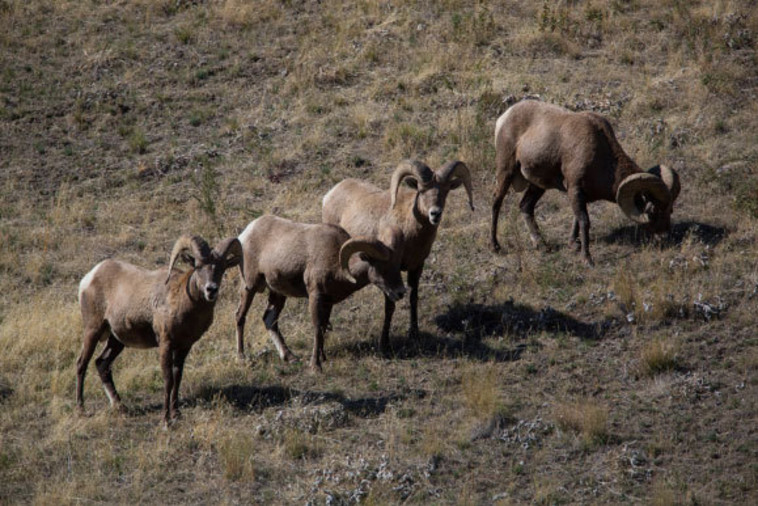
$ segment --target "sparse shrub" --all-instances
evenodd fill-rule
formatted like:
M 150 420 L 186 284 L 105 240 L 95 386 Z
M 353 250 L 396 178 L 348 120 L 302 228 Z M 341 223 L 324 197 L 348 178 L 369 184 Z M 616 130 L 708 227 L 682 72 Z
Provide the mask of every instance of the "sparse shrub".
M 255 478 L 255 470 L 253 457 L 255 450 L 255 442 L 252 437 L 246 434 L 231 433 L 222 438 L 218 446 L 218 456 L 224 476 L 227 480 L 234 481 L 253 481 Z
M 608 409 L 592 400 L 581 400 L 571 403 L 563 403 L 556 406 L 554 411 L 554 415 L 556 424 L 561 430 L 574 432 L 580 434 L 585 444 L 589 446 L 593 446 L 597 444 L 604 444 L 609 439 L 608 426 Z
M 204 117 L 203 113 L 200 111 L 194 110 L 190 115 L 189 122 L 191 126 L 196 127 L 201 125 L 203 121 Z
M 485 7 L 479 6 L 471 12 L 454 11 L 451 17 L 451 21 L 453 37 L 456 41 L 464 43 L 469 43 L 476 47 L 490 42 L 495 35 L 497 27 L 491 12 Z
M 293 460 L 298 460 L 316 456 L 320 453 L 317 446 L 313 445 L 307 434 L 299 430 L 293 428 L 287 430 L 284 434 L 280 443 L 283 454 Z
M 182 44 L 188 45 L 194 42 L 196 37 L 195 31 L 192 26 L 188 25 L 180 25 L 174 29 L 174 34 L 178 41 Z
M 132 129 L 128 139 L 130 149 L 132 153 L 139 154 L 144 154 L 147 150 L 148 143 L 147 138 L 143 130 L 138 127 Z
M 677 347 L 669 341 L 657 338 L 644 345 L 640 353 L 640 373 L 645 376 L 652 376 L 676 369 L 678 366 L 677 351 Z
M 434 134 L 432 129 L 428 127 L 424 128 L 411 123 L 401 122 L 401 123 L 392 125 L 387 128 L 384 138 L 384 144 L 389 148 L 400 152 L 402 157 L 417 156 L 424 153 L 433 142 L 434 138 Z
M 551 7 L 551 3 L 558 4 L 558 2 L 549 2 L 548 0 L 544 0 L 539 16 L 538 25 L 540 30 L 553 32 L 557 30 L 562 31 L 568 29 L 568 9 L 566 5 L 555 5 Z
M 478 419 L 488 419 L 496 413 L 501 405 L 496 364 L 491 363 L 483 367 L 479 364 L 466 368 L 463 373 L 461 385 L 464 403 L 468 410 Z
M 55 267 L 48 258 L 48 255 L 41 253 L 36 253 L 29 256 L 23 264 L 23 270 L 26 276 L 27 280 L 39 286 L 46 286 L 51 284 L 53 280 L 55 272 Z
M 613 281 L 613 289 L 620 304 L 622 311 L 631 312 L 635 309 L 638 299 L 638 284 L 632 273 L 631 269 L 627 265 L 619 268 Z
M 281 6 L 281 2 L 275 0 L 259 1 L 231 0 L 226 0 L 216 8 L 218 17 L 225 23 L 230 26 L 241 29 L 245 29 L 249 28 L 257 23 L 262 23 L 274 21 L 280 17 L 282 12 Z
M 218 180 L 218 172 L 208 163 L 203 163 L 200 168 L 192 173 L 191 179 L 194 189 L 192 193 L 192 197 L 198 204 L 201 210 L 218 230 L 223 230 L 218 216 L 216 203 L 220 192 Z
M 436 461 L 442 458 L 444 454 L 445 440 L 445 427 L 441 427 L 435 424 L 428 424 L 424 430 L 421 445 L 421 449 L 424 455 L 425 456 Z

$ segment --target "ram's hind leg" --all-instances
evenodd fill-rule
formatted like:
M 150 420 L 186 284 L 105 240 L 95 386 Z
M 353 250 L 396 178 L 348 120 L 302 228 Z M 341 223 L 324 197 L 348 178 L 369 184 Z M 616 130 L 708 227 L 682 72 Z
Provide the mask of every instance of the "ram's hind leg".
M 493 251 L 498 252 L 502 249 L 497 239 L 497 234 L 498 222 L 502 204 L 508 190 L 511 184 L 513 177 L 512 173 L 508 173 L 498 170 L 496 185 L 493 197 L 493 201 L 491 215 L 491 247 Z
M 97 345 L 102 335 L 108 331 L 108 323 L 102 322 L 98 325 L 92 325 L 86 326 L 84 334 L 82 349 L 77 361 L 76 405 L 82 411 L 84 404 L 83 391 L 86 372 L 90 361 L 95 351 Z
M 263 316 L 263 320 L 265 325 L 281 359 L 286 362 L 298 361 L 298 357 L 288 348 L 279 329 L 278 323 L 280 314 L 286 302 L 286 297 L 269 290 L 268 304 Z
M 100 355 L 95 362 L 99 374 L 112 408 L 118 409 L 122 409 L 121 399 L 116 390 L 113 380 L 111 367 L 113 362 L 124 349 L 124 345 L 113 336 L 111 332 L 105 347 Z
M 315 334 L 314 339 L 313 350 L 310 365 L 311 370 L 318 373 L 322 372 L 321 361 L 325 357 L 324 348 L 325 334 L 327 330 L 332 307 L 331 303 L 322 295 L 314 293 L 309 295 L 309 310 L 314 328 Z
M 536 223 L 534 215 L 536 204 L 545 192 L 545 190 L 532 184 L 530 184 L 522 198 L 519 205 L 523 218 L 527 226 L 533 246 L 536 248 L 543 247 L 547 250 L 547 245 Z

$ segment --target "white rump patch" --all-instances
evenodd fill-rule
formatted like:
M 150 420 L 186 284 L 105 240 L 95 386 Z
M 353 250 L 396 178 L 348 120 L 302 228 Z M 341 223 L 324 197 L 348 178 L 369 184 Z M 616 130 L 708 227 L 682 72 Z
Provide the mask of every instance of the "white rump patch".
M 96 272 L 104 262 L 104 261 L 96 265 L 93 269 L 89 271 L 81 281 L 79 285 L 78 296 L 78 301 L 81 301 L 81 296 L 84 291 L 91 285 L 93 279 Z
M 238 237 L 238 239 L 242 244 L 244 248 L 244 246 L 246 241 L 252 234 L 258 219 L 256 219 L 249 223 L 248 225 Z
M 331 189 L 329 190 L 322 200 L 322 208 L 326 206 L 327 200 L 330 199 L 330 198 L 332 194 L 337 188 L 341 183 L 337 185 L 336 185 Z
M 499 136 L 500 131 L 507 118 L 511 112 L 513 108 L 512 106 L 507 110 L 498 118 L 496 122 L 495 135 L 495 143 L 497 143 L 497 139 Z

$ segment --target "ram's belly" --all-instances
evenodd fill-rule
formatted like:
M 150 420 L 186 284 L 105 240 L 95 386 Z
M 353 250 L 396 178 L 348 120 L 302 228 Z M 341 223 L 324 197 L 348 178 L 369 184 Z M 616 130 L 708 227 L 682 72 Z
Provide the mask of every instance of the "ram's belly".
M 555 170 L 551 168 L 544 169 L 539 167 L 522 167 L 521 172 L 522 177 L 529 183 L 546 190 L 551 189 L 556 189 L 566 192 L 566 186 L 564 182 L 563 174 L 559 170 Z
M 156 335 L 151 324 L 140 322 L 131 321 L 128 319 L 116 319 L 113 321 L 108 321 L 111 327 L 111 331 L 118 340 L 127 347 L 140 348 L 150 348 L 158 346 Z
M 266 276 L 266 283 L 270 289 L 282 295 L 289 297 L 296 297 L 300 298 L 308 296 L 306 287 L 302 276 L 292 277 L 283 275 L 277 272 L 273 272 Z

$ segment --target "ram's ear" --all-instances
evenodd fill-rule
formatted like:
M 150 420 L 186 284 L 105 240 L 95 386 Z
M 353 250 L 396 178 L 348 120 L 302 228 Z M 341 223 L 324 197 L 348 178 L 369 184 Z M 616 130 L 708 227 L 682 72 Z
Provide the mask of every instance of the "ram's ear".
M 241 264 L 243 260 L 243 249 L 240 242 L 235 236 L 224 240 L 219 243 L 214 250 L 217 256 L 224 259 L 225 264 L 225 268 L 233 267 Z
M 181 260 L 187 264 L 194 268 L 195 266 L 195 259 L 192 255 L 187 253 L 184 253 L 180 255 Z
M 418 191 L 418 182 L 415 178 L 411 177 L 406 177 L 405 180 L 405 184 L 409 187 L 417 191 Z

